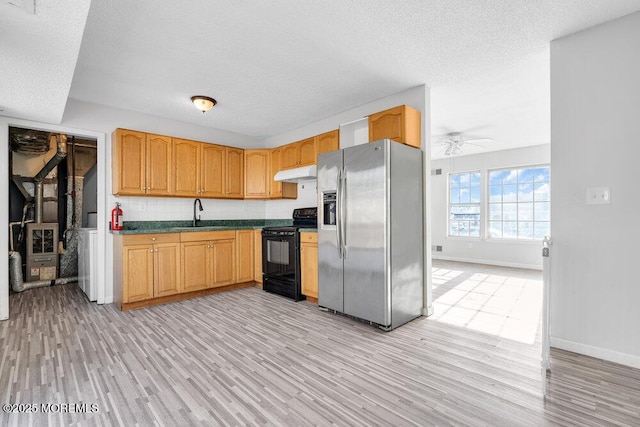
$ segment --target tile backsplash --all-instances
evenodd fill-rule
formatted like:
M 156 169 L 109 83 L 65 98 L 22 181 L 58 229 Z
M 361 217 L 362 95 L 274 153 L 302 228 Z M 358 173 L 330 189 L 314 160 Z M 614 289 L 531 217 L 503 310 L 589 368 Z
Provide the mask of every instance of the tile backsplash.
M 291 218 L 292 212 L 294 208 L 317 206 L 316 180 L 311 180 L 298 184 L 298 198 L 294 200 L 243 200 L 201 199 L 204 210 L 198 213 L 203 220 L 233 219 L 276 219 Z M 125 221 L 151 221 L 174 220 L 189 220 L 193 218 L 193 204 L 195 199 L 179 198 L 122 197 L 110 196 L 108 212 L 114 207 L 117 201 L 121 204 Z

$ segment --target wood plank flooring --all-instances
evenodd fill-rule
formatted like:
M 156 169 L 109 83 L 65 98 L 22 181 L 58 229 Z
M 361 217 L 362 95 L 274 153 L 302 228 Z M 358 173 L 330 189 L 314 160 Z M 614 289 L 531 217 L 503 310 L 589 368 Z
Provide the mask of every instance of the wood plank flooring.
M 336 425 L 342 426 L 467 425 L 515 426 L 524 425 L 640 425 L 640 371 L 558 350 L 552 353 L 553 372 L 548 380 L 550 396 L 543 400 L 539 347 L 424 318 L 387 333 L 342 316 L 322 312 L 309 302 L 295 303 L 253 287 L 169 304 L 120 313 L 113 305 L 100 306 L 88 302 L 76 285 L 63 285 L 10 295 L 11 319 L 0 323 L 0 395 L 2 403 L 36 404 L 43 403 L 96 404 L 98 412 L 15 414 L 0 413 L 0 425 L 273 425 L 277 426 Z

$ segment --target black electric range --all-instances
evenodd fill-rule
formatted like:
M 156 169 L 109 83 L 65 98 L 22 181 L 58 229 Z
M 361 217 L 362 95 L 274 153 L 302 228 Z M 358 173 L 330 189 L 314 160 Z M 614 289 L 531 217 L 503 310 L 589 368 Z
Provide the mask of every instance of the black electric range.
M 306 299 L 301 292 L 300 247 L 300 228 L 317 228 L 317 207 L 295 209 L 293 213 L 293 226 L 265 227 L 262 231 L 263 284 L 263 290 L 293 299 L 295 302 Z

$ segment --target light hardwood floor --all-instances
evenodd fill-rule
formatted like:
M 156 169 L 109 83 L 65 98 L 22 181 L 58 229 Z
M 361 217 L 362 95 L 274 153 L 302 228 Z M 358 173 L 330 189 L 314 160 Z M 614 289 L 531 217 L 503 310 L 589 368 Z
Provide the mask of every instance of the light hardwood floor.
M 438 321 L 422 318 L 387 333 L 345 317 L 322 312 L 309 302 L 295 302 L 251 288 L 121 313 L 113 305 L 99 306 L 88 302 L 76 285 L 63 285 L 10 295 L 11 320 L 0 322 L 0 396 L 3 403 L 97 403 L 98 413 L 0 414 L 0 425 L 282 425 L 422 425 L 640 425 L 640 371 L 561 351 L 553 351 L 548 400 L 543 400 L 538 347 Z

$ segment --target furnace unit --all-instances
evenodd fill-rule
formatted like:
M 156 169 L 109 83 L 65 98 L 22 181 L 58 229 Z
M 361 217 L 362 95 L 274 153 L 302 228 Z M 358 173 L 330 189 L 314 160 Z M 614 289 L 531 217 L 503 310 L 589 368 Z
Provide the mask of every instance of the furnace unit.
M 27 223 L 27 248 L 26 271 L 26 281 L 49 280 L 53 280 L 57 278 L 58 260 L 58 255 L 57 251 L 58 245 L 58 223 Z

